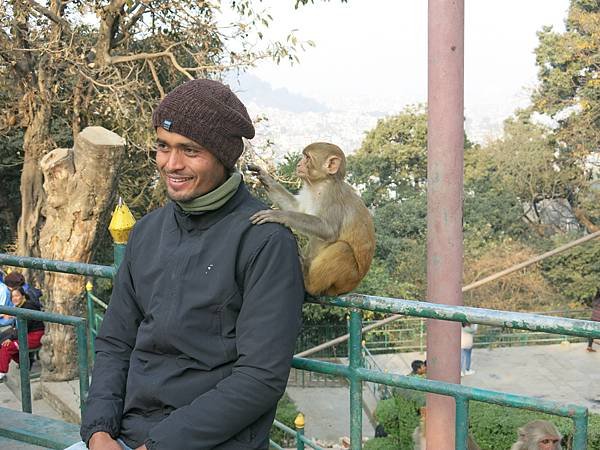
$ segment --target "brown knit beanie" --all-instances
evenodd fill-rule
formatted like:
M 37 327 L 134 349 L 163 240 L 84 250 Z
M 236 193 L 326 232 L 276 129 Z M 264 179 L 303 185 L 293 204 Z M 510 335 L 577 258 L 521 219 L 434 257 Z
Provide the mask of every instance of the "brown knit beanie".
M 187 82 L 177 87 L 166 96 L 154 111 L 152 119 L 154 128 L 161 127 L 168 131 L 185 136 L 206 148 L 228 169 L 232 169 L 243 150 L 244 146 L 242 138 L 252 139 L 255 134 L 254 127 L 245 107 L 235 94 L 226 86 L 219 82 L 206 79 L 195 79 Z

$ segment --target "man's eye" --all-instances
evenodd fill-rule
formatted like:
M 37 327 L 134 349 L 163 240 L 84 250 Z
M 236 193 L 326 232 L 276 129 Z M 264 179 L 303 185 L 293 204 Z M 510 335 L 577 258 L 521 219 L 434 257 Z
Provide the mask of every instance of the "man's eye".
M 192 157 L 197 156 L 200 152 L 200 150 L 192 148 L 185 148 L 184 147 L 183 152 L 186 156 Z
M 155 145 L 155 150 L 158 151 L 167 151 L 169 147 L 164 143 L 158 142 Z

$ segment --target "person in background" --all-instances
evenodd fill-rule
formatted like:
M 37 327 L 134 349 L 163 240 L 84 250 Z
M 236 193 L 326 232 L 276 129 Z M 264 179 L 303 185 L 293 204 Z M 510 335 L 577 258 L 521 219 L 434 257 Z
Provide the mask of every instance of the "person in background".
M 31 300 L 38 303 L 41 311 L 41 305 L 40 298 L 42 294 L 41 290 L 28 284 L 25 278 L 21 272 L 13 271 L 5 276 L 5 283 L 10 290 L 22 287 L 28 295 Z
M 463 322 L 461 330 L 461 376 L 471 375 L 475 373 L 475 371 L 471 369 L 471 362 L 473 343 L 473 338 L 475 333 L 477 329 L 477 324 L 471 324 L 467 322 Z
M 4 380 L 8 371 L 10 361 L 12 360 L 19 363 L 19 353 L 17 327 L 14 325 L 0 334 L 0 381 Z M 33 319 L 27 319 L 27 341 L 29 349 L 34 349 L 40 347 L 41 343 L 41 339 L 44 333 L 44 323 Z M 16 307 L 34 310 L 40 310 L 38 302 L 33 301 L 25 291 L 24 287 L 20 287 L 11 289 L 11 297 L 13 305 Z
M 407 375 L 410 376 L 416 376 L 424 378 L 426 377 L 427 369 L 426 362 L 421 360 L 414 360 L 411 364 L 411 372 Z
M 0 281 L 0 306 L 8 306 L 12 307 L 11 296 L 9 289 L 3 281 Z M 14 324 L 15 318 L 12 316 L 5 314 L 0 314 L 0 332 Z
M 512 446 L 510 450 L 562 450 L 561 441 L 562 437 L 555 426 L 550 422 L 543 420 L 535 420 L 518 429 L 518 441 Z
M 600 289 L 597 290 L 595 298 L 592 301 L 592 308 L 591 321 L 600 321 Z M 594 339 L 589 337 L 588 341 L 588 345 L 586 349 L 589 352 L 597 352 L 593 347 L 593 343 Z

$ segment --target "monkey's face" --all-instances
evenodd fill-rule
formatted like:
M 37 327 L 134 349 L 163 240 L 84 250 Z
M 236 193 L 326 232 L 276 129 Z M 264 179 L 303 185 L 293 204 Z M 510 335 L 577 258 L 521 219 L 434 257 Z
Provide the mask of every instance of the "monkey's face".
M 305 181 L 315 182 L 327 178 L 328 174 L 321 168 L 322 162 L 320 156 L 312 152 L 304 151 L 302 159 L 297 163 L 296 173 L 299 178 Z
M 166 185 L 168 197 L 175 201 L 190 201 L 213 190 L 225 181 L 227 174 L 226 169 L 212 153 L 197 143 L 181 135 L 158 128 L 157 132 L 156 153 L 156 161 L 159 172 Z

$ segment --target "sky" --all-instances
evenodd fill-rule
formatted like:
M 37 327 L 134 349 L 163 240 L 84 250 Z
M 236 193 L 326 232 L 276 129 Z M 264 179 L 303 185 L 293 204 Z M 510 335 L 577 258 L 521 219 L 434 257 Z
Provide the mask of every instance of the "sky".
M 299 39 L 315 41 L 316 46 L 300 54 L 300 63 L 292 66 L 265 62 L 248 71 L 277 88 L 281 88 L 316 99 L 336 110 L 378 111 L 392 113 L 402 110 L 406 105 L 425 102 L 427 97 L 427 0 L 351 0 L 343 4 L 338 0 L 320 1 L 293 10 L 294 0 L 265 0 L 261 3 L 269 8 L 274 18 L 270 33 L 272 37 L 282 37 L 294 28 Z M 563 32 L 569 0 L 465 0 L 465 107 L 467 116 L 508 116 L 518 106 L 526 106 L 528 94 L 537 82 L 534 51 L 537 44 L 537 33 L 545 24 Z

